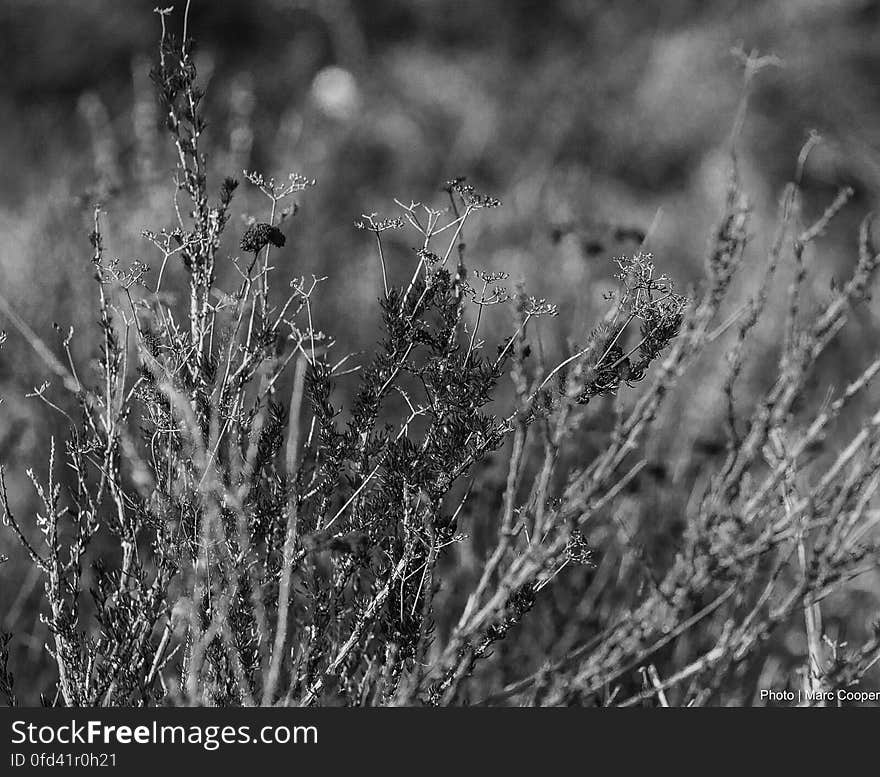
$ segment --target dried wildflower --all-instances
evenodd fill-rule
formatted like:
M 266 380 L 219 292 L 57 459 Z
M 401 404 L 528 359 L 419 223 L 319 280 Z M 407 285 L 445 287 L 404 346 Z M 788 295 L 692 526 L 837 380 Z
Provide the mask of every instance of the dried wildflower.
M 316 181 L 297 173 L 290 173 L 286 181 L 278 183 L 274 177 L 266 178 L 259 172 L 245 170 L 243 173 L 246 179 L 253 185 L 257 187 L 270 199 L 277 202 L 295 193 L 301 192 L 315 185 Z
M 241 239 L 240 243 L 240 247 L 243 251 L 257 253 L 270 243 L 276 247 L 284 247 L 286 240 L 284 235 L 278 228 L 265 223 L 255 223 L 248 227 Z
M 548 303 L 545 299 L 532 296 L 525 297 L 524 310 L 525 314 L 531 317 L 538 317 L 545 316 L 554 317 L 558 315 L 558 307 L 554 304 Z
M 509 273 L 503 272 L 485 272 L 478 269 L 474 269 L 474 275 L 488 284 L 490 284 L 509 279 Z
M 238 180 L 232 177 L 226 177 L 223 182 L 220 195 L 221 203 L 224 207 L 228 206 L 232 199 L 233 195 L 239 184 Z
M 501 201 L 494 197 L 477 192 L 473 186 L 466 183 L 466 177 L 458 177 L 447 182 L 444 188 L 444 190 L 450 193 L 455 192 L 460 196 L 469 209 L 474 210 L 485 208 L 496 208 L 501 205 Z
M 566 544 L 565 552 L 567 560 L 571 563 L 582 565 L 591 565 L 593 553 L 586 539 L 580 530 L 576 529 L 572 532 Z
M 100 300 L 99 382 L 74 369 L 70 333 L 60 341 L 71 367 L 51 361 L 77 398 L 79 412 L 60 461 L 51 443 L 45 484 L 30 470 L 37 508 L 34 531 L 24 531 L 14 516 L 0 466 L 0 514 L 44 579 L 51 659 L 58 665 L 57 703 L 71 706 L 187 704 L 452 704 L 491 697 L 552 705 L 604 701 L 632 705 L 661 690 L 674 703 L 751 697 L 755 673 L 729 671 L 766 651 L 771 631 L 821 603 L 833 583 L 874 567 L 869 502 L 880 465 L 880 438 L 866 428 L 816 477 L 799 465 L 849 399 L 880 372 L 879 360 L 813 419 L 802 412 L 808 369 L 844 322 L 851 303 L 867 294 L 880 261 L 865 223 L 855 272 L 812 326 L 797 319 L 798 338 L 738 445 L 719 446 L 727 461 L 712 473 L 711 455 L 699 462 L 699 489 L 686 504 L 659 490 L 653 509 L 636 494 L 692 477 L 673 463 L 675 437 L 647 437 L 679 417 L 660 414 L 665 396 L 708 339 L 742 248 L 745 215 L 734 196 L 711 251 L 709 286 L 685 323 L 685 302 L 646 253 L 618 261 L 619 290 L 608 314 L 579 350 L 547 372 L 540 339 L 528 365 L 530 322 L 557 309 L 516 287 L 514 329 L 489 359 L 480 319 L 511 296 L 499 285 L 507 274 L 472 271 L 469 285 L 462 230 L 471 211 L 499 204 L 458 179 L 448 183 L 449 210 L 399 202 L 403 219 L 363 218 L 381 253 L 380 231 L 413 228 L 419 259 L 400 287 L 388 283 L 380 303 L 384 335 L 370 357 L 354 367 L 333 356 L 334 340 L 313 328 L 319 278 L 290 280 L 283 302 L 269 304 L 270 263 L 230 293 L 217 288 L 214 259 L 223 241 L 235 181 L 225 181 L 215 202 L 207 191 L 199 137 L 203 124 L 189 47 L 164 42 L 157 80 L 179 156 L 178 181 L 193 203 L 174 232 L 143 232 L 165 260 L 177 251 L 190 271 L 189 326 L 183 326 L 164 294 L 130 295 L 147 266 L 105 258 L 97 216 L 91 239 Z M 249 226 L 241 245 L 248 252 L 283 243 L 279 200 L 312 184 L 295 175 L 279 183 L 250 172 L 247 179 L 272 201 L 273 223 Z M 880 633 L 854 652 L 835 641 L 818 666 L 828 687 L 850 687 L 878 661 Z M 616 402 L 613 424 L 574 406 L 643 378 L 668 347 L 666 362 L 632 408 Z M 587 524 L 609 561 L 591 585 L 588 606 L 577 606 L 584 575 L 558 575 L 569 564 L 592 565 L 594 552 L 578 526 Z M 561 635 L 560 660 L 521 678 L 525 647 L 529 662 Z M 14 704 L 6 638 L 0 633 L 0 694 Z M 352 400 L 342 413 L 334 379 L 358 372 Z M 486 458 L 510 440 L 507 481 Z M 647 655 L 660 666 L 651 684 L 639 685 L 635 673 Z M 28 395 L 61 412 L 46 381 Z M 463 541 L 460 526 L 473 527 L 473 546 L 451 555 L 447 548 Z M 512 408 L 499 390 L 510 375 L 519 401 Z M 123 563 L 100 563 L 110 542 Z M 821 220 L 797 239 L 807 243 L 824 228 Z M 793 537 L 806 558 L 793 560 Z M 119 285 L 131 305 L 117 305 Z M 543 389 L 556 377 L 559 392 Z
M 504 638 L 512 627 L 521 621 L 534 605 L 537 597 L 537 587 L 531 583 L 526 583 L 512 592 L 507 601 L 503 619 L 488 629 L 486 642 L 490 643 Z
M 419 249 L 417 252 L 418 256 L 429 266 L 434 266 L 442 261 L 442 257 L 435 253 L 424 249 Z
M 371 214 L 363 214 L 361 220 L 355 221 L 355 227 L 359 229 L 371 231 L 377 234 L 389 230 L 398 230 L 403 228 L 404 224 L 403 219 L 399 217 L 389 218 L 377 218 L 377 214 L 373 213 Z

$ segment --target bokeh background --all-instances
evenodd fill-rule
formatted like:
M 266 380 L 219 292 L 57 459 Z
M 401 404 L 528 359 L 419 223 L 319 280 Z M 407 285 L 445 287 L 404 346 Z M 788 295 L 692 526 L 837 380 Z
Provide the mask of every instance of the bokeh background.
M 742 87 L 742 68 L 734 48 L 776 55 L 783 62 L 757 77 L 739 142 L 740 173 L 752 204 L 750 267 L 758 269 L 773 233 L 779 196 L 811 129 L 824 137 L 809 159 L 803 181 L 805 219 L 820 213 L 841 186 L 853 186 L 854 198 L 808 257 L 808 309 L 820 310 L 833 279 L 842 279 L 854 262 L 858 224 L 880 194 L 880 3 L 873 0 L 479 0 L 223 0 L 193 0 L 190 17 L 209 121 L 206 143 L 215 182 L 246 169 L 282 177 L 292 170 L 317 179 L 317 186 L 302 195 L 277 265 L 285 274 L 324 275 L 317 325 L 332 331 L 344 352 L 366 349 L 378 338 L 376 299 L 382 287 L 371 239 L 352 225 L 363 212 L 394 216 L 394 199 L 442 203 L 441 183 L 458 174 L 502 200 L 505 207 L 482 216 L 465 232 L 470 266 L 508 272 L 560 306 L 561 316 L 542 333 L 547 350 L 561 354 L 596 322 L 615 269 L 612 257 L 635 249 L 644 234 L 660 268 L 684 287 L 700 279 L 703 252 L 723 201 L 729 169 L 728 141 Z M 62 331 L 75 326 L 74 353 L 84 364 L 93 356 L 89 334 L 95 324 L 88 238 L 92 204 L 104 203 L 107 251 L 122 260 L 158 261 L 139 232 L 172 224 L 173 160 L 148 77 L 160 29 L 152 0 L 0 0 L 0 291 L 41 338 L 56 348 Z M 63 433 L 63 424 L 27 393 L 46 379 L 46 367 L 2 319 L 11 336 L 0 355 L 0 461 L 10 468 L 11 495 L 25 517 L 30 503 L 23 474 L 26 467 L 44 468 L 48 436 Z M 676 435 L 663 454 L 692 475 L 723 445 L 720 359 L 696 366 L 672 416 Z M 0 629 L 17 633 L 15 656 L 28 684 L 21 696 L 34 701 L 51 679 L 40 672 L 45 629 L 38 621 L 37 580 L 3 533 L 0 548 L 13 558 L 0 567 Z M 878 341 L 877 315 L 868 307 L 823 360 L 811 390 L 820 395 L 855 375 Z M 878 580 L 866 579 L 833 605 L 831 616 L 858 634 L 877 611 Z M 779 315 L 770 310 L 742 390 L 746 409 L 778 353 Z M 226 248 L 234 254 L 247 214 L 265 218 L 265 204 L 244 184 Z M 396 233 L 388 238 L 390 274 L 400 280 L 412 272 L 411 236 Z M 744 293 L 759 274 L 748 269 L 737 281 Z M 843 436 L 858 423 L 858 414 L 840 423 Z M 181 268 L 169 268 L 180 289 L 185 284 Z M 790 277 L 783 268 L 778 283 L 781 294 Z

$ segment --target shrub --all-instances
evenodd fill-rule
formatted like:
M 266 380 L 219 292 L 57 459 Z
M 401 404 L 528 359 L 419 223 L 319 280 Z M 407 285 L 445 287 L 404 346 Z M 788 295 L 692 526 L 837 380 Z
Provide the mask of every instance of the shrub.
M 828 640 L 820 619 L 822 597 L 875 564 L 873 495 L 880 480 L 880 413 L 819 469 L 812 448 L 880 369 L 878 359 L 832 401 L 811 408 L 806 384 L 811 370 L 867 292 L 879 261 L 865 220 L 855 272 L 812 321 L 800 311 L 804 253 L 849 198 L 844 190 L 813 225 L 801 224 L 798 176 L 783 194 L 780 223 L 757 293 L 726 323 L 717 320 L 745 251 L 749 210 L 733 168 L 726 206 L 709 248 L 704 283 L 686 299 L 643 251 L 622 260 L 607 314 L 566 359 L 548 368 L 536 327 L 557 309 L 500 274 L 469 269 L 464 242 L 465 227 L 501 204 L 459 178 L 445 184 L 446 207 L 399 202 L 396 216 L 364 215 L 357 225 L 373 237 L 383 281 L 381 342 L 362 364 L 313 326 L 323 278 L 295 278 L 279 285 L 271 254 L 286 245 L 299 196 L 316 183 L 296 173 L 279 180 L 251 172 L 244 177 L 267 198 L 267 219 L 248 226 L 233 262 L 238 285 L 227 291 L 218 284 L 218 264 L 238 182 L 228 177 L 212 197 L 201 140 L 205 124 L 190 42 L 163 30 L 154 79 L 177 156 L 177 186 L 190 205 L 172 228 L 143 232 L 161 261 L 156 280 L 143 262 L 124 266 L 105 252 L 101 208 L 95 208 L 91 239 L 100 331 L 98 378 L 82 375 L 64 338 L 65 365 L 15 316 L 11 320 L 49 362 L 78 403 L 62 449 L 51 443 L 46 477 L 28 473 L 40 501 L 39 542 L 16 516 L 0 469 L 0 493 L 6 522 L 44 581 L 58 692 L 51 703 L 73 706 L 183 704 L 669 704 L 748 703 L 754 694 L 766 646 L 777 628 L 801 617 L 808 644 L 803 681 L 811 693 L 856 684 L 880 655 L 878 635 L 853 651 Z M 628 533 L 623 507 L 649 476 L 671 489 L 669 472 L 646 454 L 681 375 L 731 326 L 738 332 L 727 365 L 728 436 L 710 477 L 692 482 L 678 522 L 664 521 L 666 547 L 645 548 Z M 778 372 L 751 414 L 737 409 L 736 386 L 777 265 L 790 252 L 796 269 Z M 409 283 L 390 283 L 382 235 L 407 229 L 416 246 Z M 186 269 L 190 292 L 183 308 L 162 290 L 166 266 L 179 260 Z M 510 310 L 511 332 L 493 347 L 481 336 L 483 321 L 503 306 Z M 0 651 L 0 690 L 15 703 L 5 640 Z M 499 490 L 486 475 L 486 462 L 504 456 L 507 475 Z M 603 437 L 594 456 L 579 442 L 590 427 Z M 340 383 L 356 381 L 347 410 L 338 401 Z M 537 658 L 555 640 L 563 647 L 551 661 Z M 34 395 L 62 414 L 44 384 Z M 787 669 L 769 677 L 774 684 L 796 682 Z M 747 79 L 762 62 L 747 58 Z

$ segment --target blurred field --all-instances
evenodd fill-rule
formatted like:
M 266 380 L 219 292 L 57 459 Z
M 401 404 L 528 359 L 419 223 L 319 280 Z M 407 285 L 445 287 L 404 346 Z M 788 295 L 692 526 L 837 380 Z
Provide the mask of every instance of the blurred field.
M 530 290 L 559 304 L 561 316 L 541 334 L 548 352 L 560 353 L 595 323 L 615 267 L 611 257 L 632 250 L 645 232 L 659 267 L 683 286 L 698 279 L 707 239 L 724 197 L 729 159 L 727 145 L 743 78 L 734 47 L 775 54 L 785 63 L 758 76 L 739 146 L 741 172 L 753 206 L 751 265 L 757 267 L 771 239 L 780 191 L 793 174 L 799 150 L 811 129 L 825 138 L 809 158 L 803 179 L 808 219 L 819 214 L 842 185 L 854 187 L 854 199 L 806 259 L 811 274 L 807 309 L 821 309 L 832 280 L 844 277 L 854 263 L 857 226 L 880 192 L 880 2 L 864 0 L 691 1 L 491 0 L 476 3 L 448 0 L 258 0 L 211 3 L 195 0 L 190 21 L 208 94 L 208 144 L 214 181 L 252 169 L 280 177 L 293 170 L 317 179 L 318 185 L 303 196 L 278 261 L 291 274 L 330 276 L 321 293 L 318 326 L 334 333 L 345 352 L 370 348 L 376 336 L 375 301 L 382 287 L 372 243 L 352 226 L 362 213 L 392 214 L 395 198 L 441 202 L 441 182 L 461 174 L 505 204 L 466 233 L 469 265 L 527 278 Z M 88 334 L 94 325 L 87 236 L 90 207 L 98 199 L 106 205 L 109 254 L 156 264 L 140 230 L 170 225 L 173 163 L 147 77 L 159 29 L 152 1 L 0 0 L 0 171 L 0 287 L 29 325 L 50 344 L 75 326 L 74 350 L 83 363 L 92 357 Z M 65 425 L 25 395 L 46 378 L 46 367 L 2 320 L 11 337 L 0 356 L 0 461 L 10 466 L 14 501 L 25 505 L 24 468 L 44 466 L 47 436 L 62 433 Z M 690 481 L 723 437 L 717 360 L 690 372 L 680 396 L 667 454 Z M 39 667 L 45 628 L 37 621 L 35 580 L 2 532 L 0 548 L 13 558 L 0 568 L 0 626 L 31 640 L 17 644 L 19 665 Z M 877 312 L 861 310 L 815 376 L 815 396 L 845 384 L 876 350 Z M 880 584 L 865 578 L 826 615 L 843 632 L 861 635 L 876 613 Z M 740 399 L 744 405 L 762 388 L 761 360 L 775 361 L 779 335 L 770 320 L 760 330 L 766 353 L 757 354 Z M 412 273 L 412 246 L 391 240 L 388 265 L 395 279 Z M 242 190 L 236 209 L 262 215 L 263 203 Z M 680 507 L 673 500 L 656 504 L 659 531 Z M 859 422 L 857 405 L 838 430 L 850 434 Z M 235 253 L 244 220 L 233 223 L 228 252 Z M 46 689 L 46 678 L 33 677 L 29 701 Z M 784 294 L 791 272 L 785 267 L 772 294 Z M 803 650 L 793 633 L 782 652 Z M 747 289 L 758 273 L 744 273 L 737 282 Z

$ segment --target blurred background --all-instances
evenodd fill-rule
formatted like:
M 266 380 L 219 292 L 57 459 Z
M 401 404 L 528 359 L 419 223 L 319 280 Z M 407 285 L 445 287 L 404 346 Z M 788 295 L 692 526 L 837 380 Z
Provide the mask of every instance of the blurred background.
M 845 184 L 856 191 L 850 204 L 807 257 L 811 310 L 820 310 L 831 282 L 843 279 L 854 263 L 858 225 L 880 194 L 880 2 L 873 0 L 480 0 L 225 0 L 193 0 L 189 28 L 197 40 L 200 81 L 206 87 L 207 145 L 214 183 L 247 169 L 283 178 L 291 170 L 317 179 L 317 186 L 299 196 L 300 212 L 285 228 L 289 240 L 275 263 L 285 275 L 328 275 L 321 289 L 318 326 L 332 331 L 344 352 L 369 348 L 379 336 L 376 299 L 382 289 L 372 240 L 352 225 L 364 212 L 395 216 L 394 198 L 444 205 L 441 183 L 460 174 L 505 205 L 472 221 L 465 233 L 469 266 L 503 271 L 559 305 L 561 314 L 544 332 L 546 349 L 562 354 L 597 322 L 616 270 L 612 257 L 634 250 L 645 235 L 659 267 L 685 288 L 701 276 L 704 249 L 723 202 L 729 170 L 728 142 L 744 79 L 734 48 L 776 55 L 783 62 L 757 77 L 740 140 L 740 172 L 753 207 L 750 267 L 759 268 L 773 233 L 779 198 L 811 129 L 825 139 L 810 155 L 804 178 L 804 219 L 817 216 Z M 93 357 L 89 336 L 95 323 L 88 237 L 92 205 L 100 200 L 106 212 L 106 244 L 109 255 L 158 265 L 140 231 L 173 224 L 173 159 L 148 77 L 161 27 L 150 0 L 0 0 L 0 289 L 22 318 L 53 348 L 70 326 L 75 327 L 74 353 L 84 362 Z M 65 427 L 25 394 L 44 381 L 47 368 L 0 316 L 11 337 L 0 355 L 0 461 L 11 468 L 12 499 L 27 516 L 26 466 L 45 468 L 46 440 Z M 670 416 L 676 435 L 666 454 L 693 471 L 723 443 L 718 359 L 692 370 L 690 387 Z M 23 635 L 16 648 L 21 665 L 38 666 L 45 636 L 36 611 L 37 582 L 3 532 L 0 545 L 13 559 L 0 567 L 0 628 Z M 868 308 L 824 360 L 813 390 L 820 395 L 857 374 L 878 338 L 877 316 Z M 744 379 L 744 408 L 762 386 L 762 364 L 775 363 L 779 334 L 773 312 L 758 333 L 763 344 Z M 841 619 L 863 630 L 877 603 L 878 581 L 868 580 L 839 607 Z M 247 214 L 266 220 L 265 202 L 243 183 L 225 251 L 234 254 Z M 387 232 L 390 273 L 398 282 L 413 272 L 412 235 Z M 743 292 L 760 273 L 746 271 L 738 280 Z M 842 420 L 841 433 L 852 432 L 858 415 Z M 500 334 L 510 323 L 503 316 L 492 324 Z M 46 689 L 37 678 L 25 698 Z M 179 31 L 180 6 L 169 23 Z M 170 275 L 185 286 L 181 267 Z M 781 291 L 790 276 L 780 272 Z

